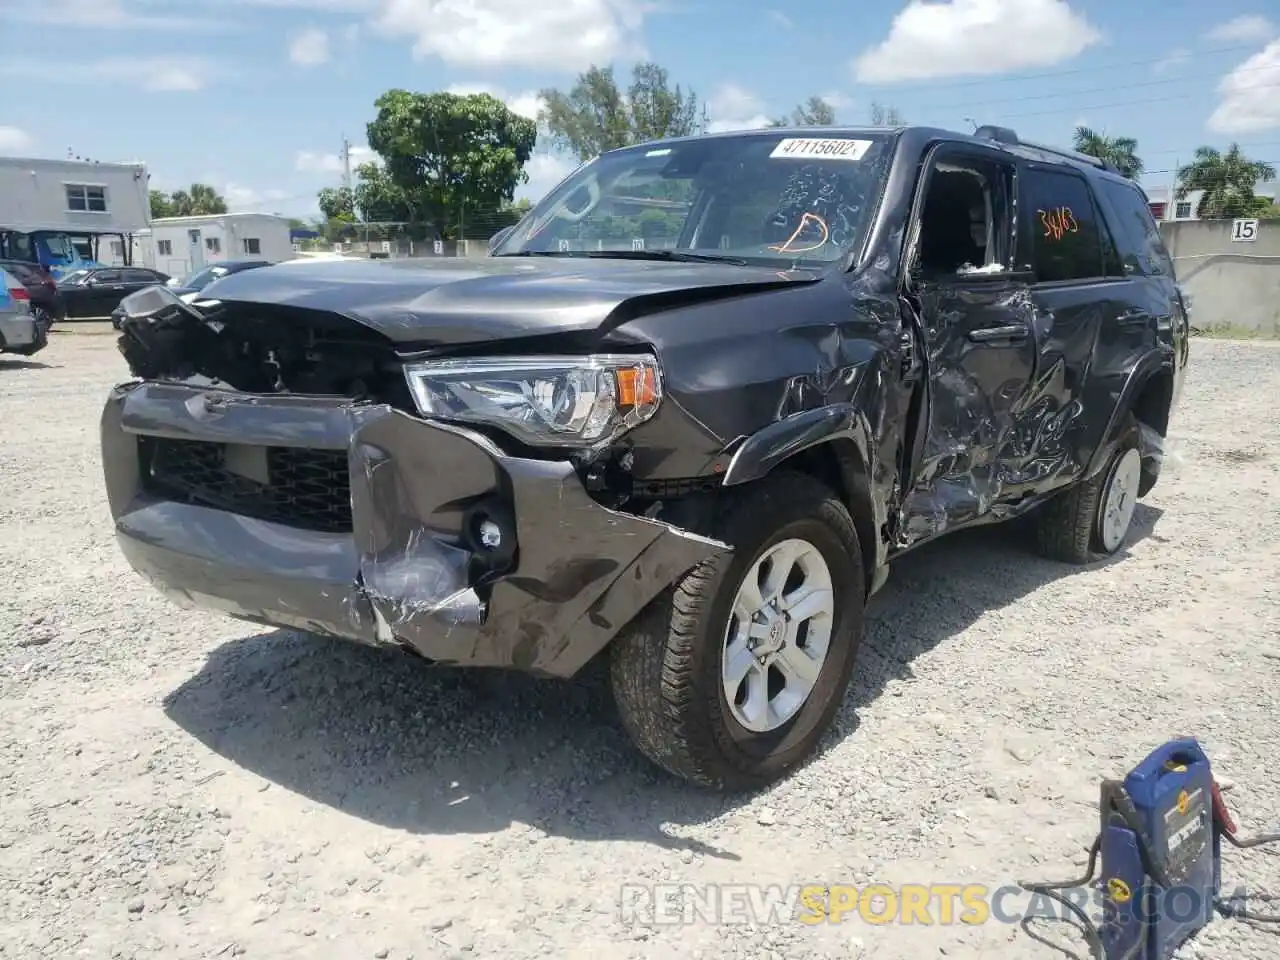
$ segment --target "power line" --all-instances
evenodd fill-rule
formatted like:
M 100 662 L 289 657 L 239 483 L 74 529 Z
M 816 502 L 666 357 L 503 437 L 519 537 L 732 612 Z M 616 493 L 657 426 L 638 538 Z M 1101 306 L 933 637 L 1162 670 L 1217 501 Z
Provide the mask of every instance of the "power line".
M 1111 109 L 1117 107 L 1131 106 L 1187 100 L 1202 95 L 1198 93 L 1176 95 L 1165 97 L 1152 97 L 1133 100 L 1083 106 L 1074 105 L 1069 107 L 1048 110 L 996 115 L 1003 119 L 1012 119 L 1043 116 L 1049 116 L 1072 113 L 1078 114 L 1093 110 Z M 1261 89 L 1280 88 L 1280 83 L 1258 84 L 1254 89 Z
M 983 78 L 949 83 L 949 87 L 967 87 L 998 83 L 1022 82 L 1034 79 L 1049 78 L 1087 73 L 1097 73 L 1104 70 L 1129 66 L 1147 65 L 1168 60 L 1168 55 L 1158 57 L 1126 61 L 1120 61 L 1070 69 L 1012 76 Z M 1200 56 L 1211 56 L 1216 54 L 1246 51 L 1260 52 L 1257 44 L 1244 44 L 1201 51 Z
M 984 100 L 983 103 L 1005 103 L 1049 99 L 1061 97 L 1110 92 L 1116 89 L 1115 83 L 1102 87 L 1059 91 L 1047 93 Z M 1157 86 L 1168 84 L 1220 79 L 1221 74 L 1214 73 L 1124 84 L 1126 89 Z M 973 100 L 930 109 L 940 110 L 973 109 Z M 1260 67 L 1252 67 L 1245 70 L 1237 69 L 1234 73 L 1248 73 L 1262 71 L 1276 71 L 1277 67 L 1273 63 Z M 1266 87 L 1271 84 L 1261 84 Z

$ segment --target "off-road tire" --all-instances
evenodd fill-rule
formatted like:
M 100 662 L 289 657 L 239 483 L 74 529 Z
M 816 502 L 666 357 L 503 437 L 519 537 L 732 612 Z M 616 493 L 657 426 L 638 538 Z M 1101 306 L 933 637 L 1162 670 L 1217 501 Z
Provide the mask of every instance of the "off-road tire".
M 1106 467 L 1091 479 L 1077 482 L 1055 496 L 1041 508 L 1036 524 L 1036 539 L 1038 551 L 1046 558 L 1078 565 L 1087 564 L 1107 555 L 1099 535 L 1099 515 L 1108 483 L 1121 457 L 1130 449 L 1139 449 L 1139 430 L 1137 420 L 1129 413 L 1119 441 Z
M 734 546 L 734 552 L 699 564 L 654 603 L 610 644 L 611 684 L 622 724 L 642 753 L 663 769 L 694 784 L 718 790 L 754 789 L 775 781 L 808 759 L 829 727 L 847 688 L 862 635 L 865 582 L 857 532 L 846 508 L 828 487 L 806 474 L 783 470 L 727 497 L 708 533 Z M 811 695 L 790 722 L 766 734 L 750 733 L 732 717 L 721 684 L 721 655 L 732 604 L 742 578 L 768 546 L 791 537 L 805 538 L 824 555 L 835 589 L 835 616 L 828 655 Z

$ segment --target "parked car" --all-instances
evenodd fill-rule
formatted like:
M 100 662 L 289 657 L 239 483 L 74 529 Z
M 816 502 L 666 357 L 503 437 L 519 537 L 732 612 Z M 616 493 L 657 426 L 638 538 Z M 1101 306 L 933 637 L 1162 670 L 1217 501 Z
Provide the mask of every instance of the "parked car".
M 1131 531 L 1136 503 L 1159 479 L 1161 445 L 1188 363 L 1188 325 L 1170 259 L 1139 187 L 1102 160 L 1021 142 L 1012 130 L 773 129 L 668 140 L 607 152 L 566 178 L 483 258 L 318 263 L 305 270 L 250 271 L 220 280 L 216 302 L 183 303 L 156 287 L 125 320 L 119 344 L 136 380 L 118 386 L 104 408 L 101 454 L 119 545 L 133 567 L 170 595 L 247 620 L 402 647 L 435 662 L 570 677 L 606 656 L 622 721 L 641 750 L 665 770 L 716 789 L 750 788 L 775 780 L 810 756 L 843 700 L 863 633 L 864 607 L 898 557 L 956 530 L 1025 516 L 1044 555 L 1075 564 L 1119 553 Z
M 63 316 L 63 304 L 54 278 L 48 271 L 38 265 L 22 261 L 0 259 L 0 269 L 4 269 L 21 281 L 26 288 L 30 297 L 30 308 L 33 315 L 47 327 Z
M 272 261 L 260 259 L 225 260 L 202 268 L 182 279 L 170 278 L 166 284 L 170 290 L 189 302 L 194 299 L 212 282 L 222 277 L 245 270 L 272 265 Z M 113 326 L 118 330 L 126 312 L 120 303 L 111 313 L 110 318 Z
M 0 353 L 12 353 L 27 356 L 37 353 L 47 345 L 47 328 L 42 327 L 30 310 L 30 296 L 24 284 L 13 274 L 0 267 Z
M 148 268 L 132 267 L 104 267 L 92 269 L 71 271 L 58 281 L 58 289 L 63 301 L 64 316 L 69 319 L 107 318 L 123 298 L 133 292 L 155 284 L 164 284 L 170 279 L 169 275 Z

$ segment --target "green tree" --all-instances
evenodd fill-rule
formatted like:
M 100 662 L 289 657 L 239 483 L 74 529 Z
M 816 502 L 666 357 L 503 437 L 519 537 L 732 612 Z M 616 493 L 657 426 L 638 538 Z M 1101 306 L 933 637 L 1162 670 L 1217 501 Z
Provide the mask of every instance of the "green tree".
M 168 197 L 169 211 L 168 216 L 194 216 L 226 213 L 228 208 L 224 199 L 209 184 L 193 183 L 188 189 L 175 191 Z M 154 207 L 154 197 L 152 202 Z
M 822 98 L 817 96 L 811 96 L 805 103 L 796 107 L 790 115 L 771 121 L 770 126 L 777 127 L 832 126 L 836 121 L 834 108 Z
M 326 220 L 344 219 L 354 219 L 354 203 L 351 189 L 344 187 L 336 188 L 326 187 L 319 191 L 317 197 L 317 204 L 322 214 Z
M 1144 163 L 1136 154 L 1138 144 L 1136 139 L 1128 137 L 1108 137 L 1085 126 L 1078 126 L 1073 133 L 1073 148 L 1077 151 L 1113 163 L 1126 178 L 1135 179 L 1140 176 L 1144 169 Z
M 153 189 L 149 191 L 150 217 L 154 219 L 174 216 L 170 196 L 162 191 Z
M 399 223 L 413 223 L 416 219 L 414 210 L 404 190 L 397 185 L 385 169 L 375 162 L 367 162 L 358 166 L 355 171 L 356 183 L 353 193 L 355 208 L 364 222 Z
M 566 150 L 586 161 L 608 150 L 653 140 L 695 134 L 706 129 L 707 117 L 695 93 L 670 84 L 668 72 L 653 62 L 642 62 L 633 67 L 631 84 L 625 92 L 620 89 L 612 67 L 589 67 L 567 92 L 551 89 L 539 91 L 545 105 L 539 114 L 539 122 L 550 135 L 553 146 Z
M 1249 160 L 1242 152 L 1237 143 L 1232 143 L 1225 153 L 1206 146 L 1197 148 L 1193 162 L 1178 169 L 1176 197 L 1181 201 L 1192 191 L 1203 191 L 1197 207 L 1197 216 L 1202 219 L 1249 217 L 1256 215 L 1258 204 L 1254 189 L 1259 182 L 1275 179 L 1276 169 L 1267 163 Z
M 896 107 L 883 105 L 873 101 L 870 107 L 871 126 L 900 126 L 907 121 Z
M 536 123 L 512 112 L 504 103 L 488 94 L 415 93 L 396 88 L 385 93 L 375 101 L 376 117 L 367 127 L 368 144 L 384 161 L 377 174 L 361 164 L 362 178 L 371 210 L 386 201 L 403 206 L 409 222 L 428 224 L 440 238 L 455 234 L 459 222 L 480 211 L 493 212 L 513 199 L 515 188 L 528 180 L 524 168 L 537 141 Z M 395 186 L 397 193 L 372 193 L 375 186 L 382 192 L 385 182 Z M 358 194 L 355 203 L 366 212 Z
M 1280 219 L 1280 205 L 1277 205 L 1270 197 L 1255 197 L 1255 206 L 1251 216 L 1266 220 L 1273 220 Z

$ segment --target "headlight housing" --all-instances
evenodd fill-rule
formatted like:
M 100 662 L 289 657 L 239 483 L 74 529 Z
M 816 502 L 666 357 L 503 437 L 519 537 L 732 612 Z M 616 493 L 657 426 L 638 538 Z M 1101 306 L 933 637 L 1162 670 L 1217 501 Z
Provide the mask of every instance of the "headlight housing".
M 407 363 L 404 371 L 416 406 L 423 417 L 497 427 L 529 446 L 590 447 L 607 443 L 653 417 L 663 394 L 657 359 L 649 355 L 593 355 L 478 358 Z

